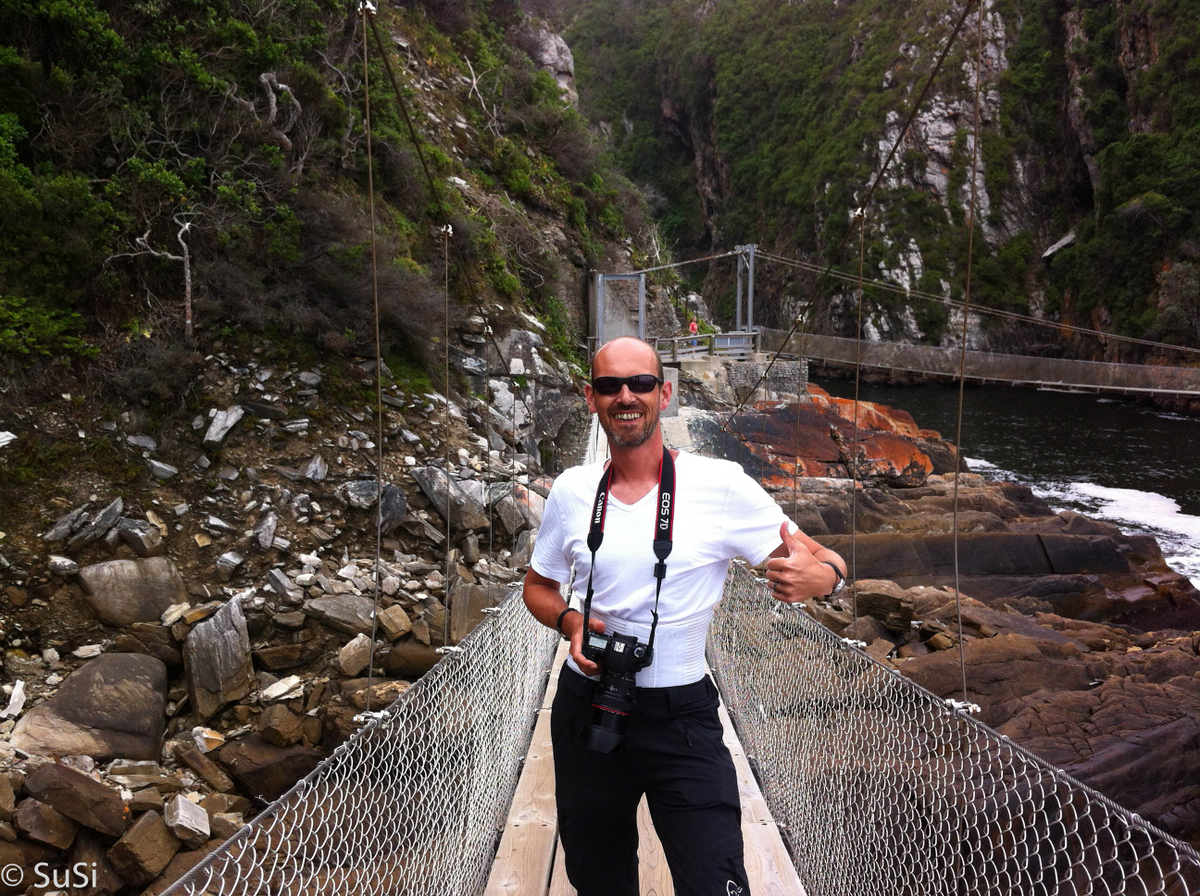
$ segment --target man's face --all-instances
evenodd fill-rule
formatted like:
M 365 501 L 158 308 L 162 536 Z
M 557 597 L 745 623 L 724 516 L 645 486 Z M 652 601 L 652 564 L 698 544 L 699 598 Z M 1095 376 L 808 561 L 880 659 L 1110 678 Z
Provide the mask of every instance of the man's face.
M 662 383 L 647 393 L 634 393 L 625 384 L 616 395 L 601 395 L 589 385 L 584 388 L 590 411 L 595 412 L 610 444 L 625 448 L 636 448 L 651 438 L 658 424 L 661 410 L 670 398 Z M 593 377 L 606 376 L 626 377 L 641 374 L 657 375 L 657 364 L 653 350 L 644 344 L 633 340 L 620 340 L 603 347 L 596 357 L 593 372 Z

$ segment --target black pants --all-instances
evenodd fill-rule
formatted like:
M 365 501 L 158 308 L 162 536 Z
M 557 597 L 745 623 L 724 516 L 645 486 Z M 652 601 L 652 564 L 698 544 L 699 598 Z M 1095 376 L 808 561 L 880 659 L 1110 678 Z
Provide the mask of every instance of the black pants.
M 623 743 L 608 755 L 587 749 L 582 737 L 591 720 L 593 683 L 564 665 L 552 709 L 552 729 L 560 834 L 568 877 L 580 896 L 639 896 L 636 810 L 643 793 L 672 874 L 676 896 L 750 896 L 744 865 L 739 793 L 732 758 L 723 743 L 716 687 L 707 676 L 694 684 L 668 688 L 638 689 L 634 709 L 626 721 Z

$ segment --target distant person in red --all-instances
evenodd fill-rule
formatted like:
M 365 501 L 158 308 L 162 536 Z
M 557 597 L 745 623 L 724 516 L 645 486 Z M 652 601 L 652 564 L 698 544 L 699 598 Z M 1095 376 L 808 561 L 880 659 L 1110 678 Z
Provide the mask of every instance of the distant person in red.
M 689 330 L 690 334 L 694 337 L 698 335 L 698 326 L 697 321 L 694 319 L 689 322 Z M 693 346 L 697 345 L 697 340 L 693 339 L 690 344 Z

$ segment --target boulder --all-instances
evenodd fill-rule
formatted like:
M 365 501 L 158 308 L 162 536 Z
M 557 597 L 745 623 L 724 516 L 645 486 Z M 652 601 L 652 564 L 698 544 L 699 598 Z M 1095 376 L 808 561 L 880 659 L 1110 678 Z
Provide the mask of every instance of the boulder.
M 372 630 L 373 600 L 360 595 L 344 594 L 310 599 L 304 603 L 303 608 L 307 614 L 316 618 L 332 628 L 351 634 L 370 634 Z
M 166 825 L 175 836 L 186 846 L 193 849 L 204 844 L 210 836 L 209 818 L 207 812 L 196 803 L 188 799 L 182 794 L 175 794 L 166 804 L 163 817 Z
M 125 880 L 137 886 L 148 884 L 164 869 L 181 846 L 181 842 L 171 831 L 160 814 L 155 811 L 148 811 L 140 817 L 108 851 L 107 856 L 115 871 Z
M 160 660 L 145 655 L 112 653 L 100 656 L 81 667 L 68 677 L 49 700 L 33 708 L 18 722 L 11 739 L 12 746 L 32 753 L 51 756 L 83 754 L 102 762 L 115 758 L 154 759 L 159 755 L 165 724 L 167 669 Z
M 448 519 L 452 527 L 459 529 L 480 529 L 487 528 L 489 524 L 488 514 L 483 502 L 469 493 L 457 479 L 448 478 L 444 470 L 435 467 L 428 466 L 413 468 L 412 473 L 422 490 L 432 502 L 444 519 Z
M 67 856 L 66 863 L 69 868 L 79 868 L 88 880 L 89 888 L 71 890 L 73 896 L 111 896 L 121 890 L 125 885 L 109 861 L 106 854 L 111 838 L 107 838 L 89 829 L 85 828 L 80 830 Z
M 15 866 L 23 871 L 20 880 L 10 879 L 8 875 L 0 874 L 0 896 L 16 896 L 27 893 L 32 880 L 31 871 L 36 864 L 58 861 L 62 854 L 58 849 L 31 840 L 21 839 L 11 842 L 0 839 L 0 868 Z
M 394 641 L 411 631 L 412 625 L 408 614 L 402 606 L 394 605 L 379 612 L 378 620 L 382 631 L 388 640 Z
M 411 635 L 392 645 L 390 649 L 380 657 L 380 663 L 385 673 L 399 678 L 412 679 L 418 678 L 436 665 L 440 657 L 432 646 L 422 643 Z
M 317 660 L 323 656 L 324 652 L 320 646 L 312 643 L 302 642 L 303 643 L 287 644 L 265 648 L 253 652 L 253 656 L 259 666 L 270 671 L 281 671 L 308 664 Z
M 206 858 L 209 854 L 219 846 L 224 837 L 213 839 L 193 850 L 181 850 L 175 854 L 156 880 L 142 892 L 141 896 L 159 896 Z M 213 835 L 218 838 L 217 832 L 214 825 Z M 236 825 L 240 828 L 241 824 Z
M 338 663 L 344 673 L 349 676 L 356 675 L 368 667 L 371 662 L 374 646 L 369 635 L 365 633 L 360 633 L 338 651 Z
M 202 753 L 192 744 L 180 742 L 175 744 L 173 751 L 177 760 L 195 772 L 213 789 L 219 792 L 231 792 L 234 788 L 234 783 L 224 771 L 214 762 Z
M 219 760 L 229 770 L 242 792 L 267 802 L 278 799 L 319 764 L 323 756 L 317 749 L 299 746 L 280 747 L 270 743 L 258 735 L 252 734 L 224 746 L 219 750 Z
M 887 630 L 899 634 L 908 634 L 913 617 L 913 606 L 912 599 L 894 583 L 886 580 L 861 579 L 850 586 L 859 616 L 871 616 L 880 621 Z M 848 596 L 843 602 L 851 600 Z
M 196 625 L 189 633 L 184 648 L 184 661 L 193 711 L 201 722 L 207 721 L 227 704 L 246 697 L 252 690 L 255 682 L 248 633 L 240 602 L 235 599 L 228 603 L 212 617 Z
M 370 687 L 364 686 L 350 691 L 350 700 L 355 707 L 361 710 L 370 709 L 376 711 L 380 710 L 388 706 L 411 687 L 411 683 L 403 680 L 376 680 Z M 343 682 L 343 692 L 347 691 L 349 682 Z
M 118 636 L 115 642 L 115 649 L 121 652 L 139 653 L 154 657 L 160 660 L 170 668 L 178 668 L 182 666 L 182 653 L 167 627 L 150 623 L 137 623 L 130 627 L 128 633 Z
M 9 822 L 12 820 L 15 810 L 15 794 L 10 780 L 6 774 L 0 774 L 0 821 Z
M 263 711 L 256 721 L 256 729 L 263 738 L 278 747 L 286 747 L 299 742 L 302 736 L 302 719 L 282 704 L 274 704 Z
M 158 622 L 163 612 L 173 604 L 188 602 L 184 580 L 168 557 L 152 557 L 137 560 L 112 560 L 91 565 L 80 569 L 79 577 L 84 593 L 84 599 L 100 621 L 113 627 L 124 627 L 137 623 Z
M 888 638 L 888 633 L 883 623 L 873 616 L 865 615 L 859 617 L 841 632 L 842 637 L 857 640 L 869 645 L 879 640 Z
M 14 819 L 17 830 L 27 838 L 42 844 L 64 850 L 70 847 L 80 827 L 78 823 L 49 806 L 33 798 L 22 800 L 17 806 Z
M 25 782 L 25 791 L 31 796 L 84 826 L 109 836 L 121 836 L 128 826 L 129 813 L 119 792 L 74 769 L 59 763 L 49 763 L 38 768 Z
M 495 606 L 496 602 L 489 593 L 489 589 L 477 584 L 471 584 L 462 579 L 456 579 L 451 589 L 449 597 L 450 619 L 450 642 L 455 645 L 464 638 L 479 624 L 486 618 L 482 610 Z M 503 596 L 503 591 L 498 591 L 498 596 Z

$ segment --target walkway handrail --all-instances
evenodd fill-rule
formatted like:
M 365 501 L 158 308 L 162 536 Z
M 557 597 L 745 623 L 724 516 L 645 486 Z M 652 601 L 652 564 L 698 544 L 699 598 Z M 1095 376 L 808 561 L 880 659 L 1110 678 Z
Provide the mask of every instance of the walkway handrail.
M 1082 388 L 1102 391 L 1200 396 L 1200 367 L 1177 367 L 1127 364 L 967 351 L 965 355 L 965 375 L 968 380 L 1060 388 Z M 794 337 L 784 346 L 785 331 L 766 330 L 765 343 L 768 350 L 784 347 L 807 358 L 854 365 L 857 360 L 864 366 L 954 378 L 959 376 L 960 350 L 918 345 L 862 342 L 842 337 L 808 334 Z
M 174 885 L 166 893 L 212 896 L 262 894 L 353 894 L 357 896 L 438 896 L 480 894 L 486 882 L 528 745 L 558 639 L 554 632 L 537 622 L 515 593 L 431 670 L 331 755 L 327 760 Z
M 710 356 L 721 357 L 728 360 L 747 360 L 760 351 L 760 332 L 755 331 L 734 331 L 718 333 L 689 335 L 678 337 L 654 337 L 653 344 L 663 362 L 675 362 Z
M 808 896 L 1086 896 L 1121 893 L 1172 896 L 1200 893 L 1200 853 L 971 718 L 960 706 L 941 700 L 792 607 L 778 603 L 751 572 L 734 565 L 710 630 L 708 659 L 776 822 L 780 826 Z

